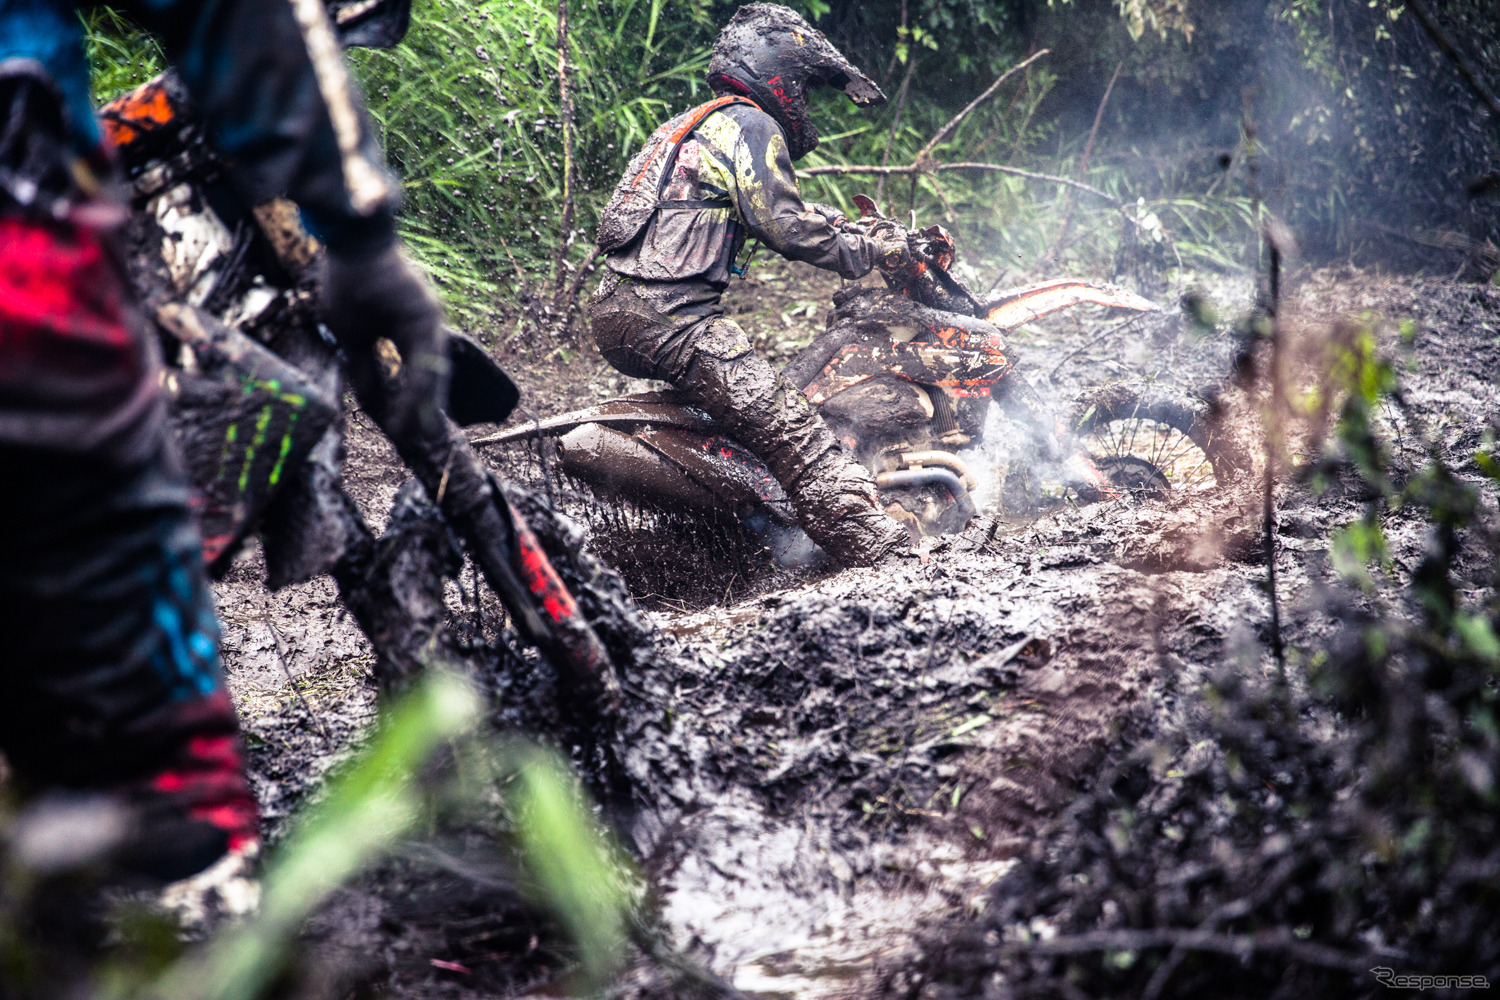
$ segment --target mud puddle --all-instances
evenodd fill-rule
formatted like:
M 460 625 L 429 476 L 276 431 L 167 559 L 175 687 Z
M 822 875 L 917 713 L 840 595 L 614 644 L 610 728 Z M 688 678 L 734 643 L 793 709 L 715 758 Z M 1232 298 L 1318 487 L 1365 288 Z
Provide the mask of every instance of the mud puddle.
M 670 675 L 653 679 L 654 707 L 627 737 L 631 772 L 661 803 L 633 831 L 678 946 L 749 994 L 808 998 L 877 995 L 913 958 L 917 929 L 973 910 L 1028 835 L 1070 797 L 1075 782 L 1109 743 L 1142 722 L 1164 659 L 1212 659 L 1235 617 L 1257 614 L 1260 597 L 1250 572 L 1147 574 L 1110 565 L 1085 546 L 1062 544 L 1070 528 L 1101 516 L 1085 509 L 1022 532 L 963 538 L 938 560 L 893 571 L 850 571 L 714 611 L 660 621 L 675 637 Z
M 649 804 L 623 832 L 641 858 L 670 944 L 747 993 L 767 997 L 869 997 L 906 989 L 918 937 L 971 915 L 1016 854 L 1071 800 L 1108 748 L 1173 724 L 1209 668 L 1234 660 L 1250 671 L 1271 669 L 1254 649 L 1269 619 L 1255 483 L 1245 483 L 1205 496 L 1052 508 L 1026 519 L 980 520 L 925 563 L 800 580 L 733 567 L 689 601 L 665 575 L 645 595 L 665 644 L 661 667 L 636 681 L 624 744 L 629 775 Z M 268 604 L 291 668 L 285 671 L 263 620 L 269 607 L 249 561 L 218 589 L 230 636 L 225 659 L 252 738 L 257 789 L 272 797 L 271 820 L 277 823 L 358 733 L 373 704 L 366 645 L 318 582 L 279 594 Z M 1455 456 L 1470 455 L 1500 411 L 1492 374 L 1500 363 L 1500 294 L 1474 286 L 1324 273 L 1304 282 L 1296 303 L 1309 324 L 1368 309 L 1418 322 L 1405 379 L 1413 410 Z M 1017 344 L 1024 366 L 1052 378 L 1059 397 L 1123 371 L 1202 385 L 1233 353 L 1228 337 L 1193 335 L 1178 317 L 1154 321 L 1096 342 L 1106 318 L 1086 316 L 1030 330 Z M 358 948 L 377 960 L 378 996 L 516 996 L 538 982 L 469 979 L 435 971 L 429 959 L 454 960 L 452 935 L 418 933 L 395 903 L 414 877 L 376 873 L 338 934 L 359 925 Z M 1277 494 L 1283 614 L 1288 641 L 1311 644 L 1324 626 L 1316 589 L 1329 577 L 1328 536 L 1363 512 L 1360 497 L 1287 485 Z M 402 478 L 387 454 L 359 438 L 351 489 L 375 522 Z M 636 526 L 627 553 L 645 569 L 678 551 L 704 568 L 722 559 L 698 551 L 693 535 Z M 1415 564 L 1425 533 L 1396 513 L 1386 527 L 1397 572 Z M 1223 294 L 1226 314 L 1247 290 L 1243 282 Z M 424 927 L 459 921 L 434 910 Z M 1379 335 L 1393 349 L 1400 341 L 1394 325 Z M 543 414 L 566 408 L 532 397 Z M 1467 458 L 1460 473 L 1483 480 Z M 464 921 L 484 918 L 477 902 Z

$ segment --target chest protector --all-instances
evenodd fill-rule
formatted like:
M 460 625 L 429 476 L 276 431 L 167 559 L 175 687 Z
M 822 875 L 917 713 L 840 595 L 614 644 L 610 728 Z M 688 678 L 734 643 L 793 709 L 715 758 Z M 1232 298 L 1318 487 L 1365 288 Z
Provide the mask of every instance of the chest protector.
M 739 104 L 758 107 L 754 102 L 738 96 L 723 96 L 681 113 L 658 128 L 632 160 L 601 216 L 596 245 L 602 254 L 613 253 L 631 244 L 646 227 L 659 205 L 661 193 L 681 145 L 698 125 L 709 115 L 728 106 Z

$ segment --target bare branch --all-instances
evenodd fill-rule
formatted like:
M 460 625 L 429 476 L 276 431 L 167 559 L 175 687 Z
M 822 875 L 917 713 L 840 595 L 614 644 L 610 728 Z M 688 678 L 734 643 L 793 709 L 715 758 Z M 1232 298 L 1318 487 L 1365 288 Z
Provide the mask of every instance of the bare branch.
M 845 174 L 892 176 L 897 175 L 909 175 L 933 171 L 978 170 L 1005 173 L 1033 180 L 1070 186 L 1089 193 L 1119 208 L 1125 204 L 1118 198 L 1091 185 L 1065 177 L 1036 172 L 1000 164 L 977 162 L 961 162 L 946 164 L 935 164 L 926 171 L 914 165 L 896 166 L 882 166 L 855 164 L 843 165 L 827 165 L 800 169 L 796 172 L 801 176 Z
M 911 165 L 883 166 L 851 164 L 852 165 L 828 165 L 797 169 L 797 174 L 801 176 L 809 176 L 829 174 L 862 174 L 885 175 L 904 175 L 917 172 L 917 168 Z
M 1426 8 L 1422 0 L 1408 0 L 1408 5 L 1436 44 L 1453 62 L 1470 87 L 1489 109 L 1496 122 L 1500 124 L 1500 101 L 1486 85 L 1480 74 L 1467 57 Z
M 1118 198 L 1091 185 L 1061 176 L 1040 173 L 1003 165 L 978 162 L 963 162 L 937 165 L 936 169 L 940 171 L 968 169 L 973 170 L 986 170 L 1024 177 L 1029 179 L 1066 185 L 1091 194 L 1119 208 L 1125 204 Z
M 894 142 L 907 99 L 916 64 L 914 53 L 908 61 L 896 102 L 893 118 L 886 145 L 880 165 L 885 166 L 889 164 Z M 884 198 L 884 176 L 877 182 L 876 201 L 883 204 Z
M 1077 175 L 1080 180 L 1087 176 L 1087 171 L 1095 141 L 1107 103 L 1123 67 L 1123 60 L 1117 65 L 1098 106 L 1083 153 Z M 1059 257 L 1072 222 L 1074 210 L 1076 206 L 1076 196 L 1069 196 L 1066 209 L 1051 255 L 1054 260 Z
M 925 160 L 935 146 L 949 137 L 969 114 L 994 95 L 1002 84 L 1013 75 L 1049 53 L 1049 49 L 1042 49 L 1015 66 L 1001 74 L 988 89 L 972 101 L 952 119 L 938 131 L 916 156 L 915 162 L 920 163 Z
M 595 271 L 597 262 L 601 255 L 596 246 L 591 252 L 589 256 L 579 267 L 573 279 L 569 284 L 564 293 L 564 302 L 571 302 L 575 301 L 585 280 Z
M 571 241 L 574 210 L 574 175 L 573 127 L 574 110 L 569 65 L 569 16 L 567 0 L 557 0 L 557 65 L 563 144 L 563 194 L 561 211 L 559 245 L 555 254 L 553 284 L 554 299 L 558 298 L 564 287 L 566 258 Z

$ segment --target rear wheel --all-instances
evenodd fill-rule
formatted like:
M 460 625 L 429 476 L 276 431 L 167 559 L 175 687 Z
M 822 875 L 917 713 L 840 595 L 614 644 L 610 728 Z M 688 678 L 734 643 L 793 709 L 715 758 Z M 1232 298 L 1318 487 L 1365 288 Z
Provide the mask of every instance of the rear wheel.
M 1160 495 L 1169 491 L 1202 492 L 1222 485 L 1248 465 L 1247 456 L 1234 440 L 1217 427 L 1207 402 L 1173 386 L 1136 383 L 1114 383 L 1089 391 L 1076 403 L 1073 431 L 1080 448 L 1091 458 L 1096 468 L 1115 489 L 1135 495 Z

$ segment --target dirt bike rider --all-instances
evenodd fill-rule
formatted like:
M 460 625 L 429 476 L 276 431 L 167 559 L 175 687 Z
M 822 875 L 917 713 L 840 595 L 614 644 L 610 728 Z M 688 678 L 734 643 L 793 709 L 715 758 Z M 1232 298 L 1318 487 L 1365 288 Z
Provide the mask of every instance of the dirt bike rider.
M 815 148 L 819 138 L 804 101 L 808 88 L 838 86 L 860 107 L 884 103 L 883 93 L 801 17 L 779 4 L 741 6 L 717 39 L 707 76 L 717 98 L 662 125 L 632 161 L 600 221 L 598 247 L 606 256 L 606 273 L 590 304 L 593 337 L 604 358 L 628 376 L 667 380 L 764 461 L 789 494 L 802 527 L 840 565 L 872 564 L 909 546 L 907 531 L 881 510 L 870 474 L 851 460 L 803 395 L 759 356 L 741 328 L 723 315 L 720 300 L 747 237 L 758 239 L 779 254 L 857 279 L 878 266 L 900 267 L 908 261 L 906 234 L 891 222 L 865 235 L 834 209 L 802 202 L 791 163 Z
M 219 634 L 182 471 L 165 431 L 157 342 L 134 309 L 113 238 L 126 213 L 114 196 L 92 109 L 82 27 L 74 0 L 0 0 L 0 283 L 0 452 L 12 484 L 0 499 L 0 615 L 6 638 L 0 741 L 15 780 L 29 790 L 85 796 L 124 817 L 120 838 L 107 858 L 110 872 L 159 880 L 181 879 L 258 840 L 258 812 L 244 773 L 237 719 L 225 688 L 219 660 Z M 404 375 L 385 391 L 383 417 L 394 426 L 418 428 L 439 423 L 445 368 L 439 305 L 399 254 L 394 227 L 395 184 L 388 178 L 319 0 L 129 0 L 115 5 L 157 35 L 250 205 L 284 195 L 299 203 L 307 228 L 327 246 L 327 321 L 352 357 L 371 356 L 377 338 L 388 338 L 402 353 Z

